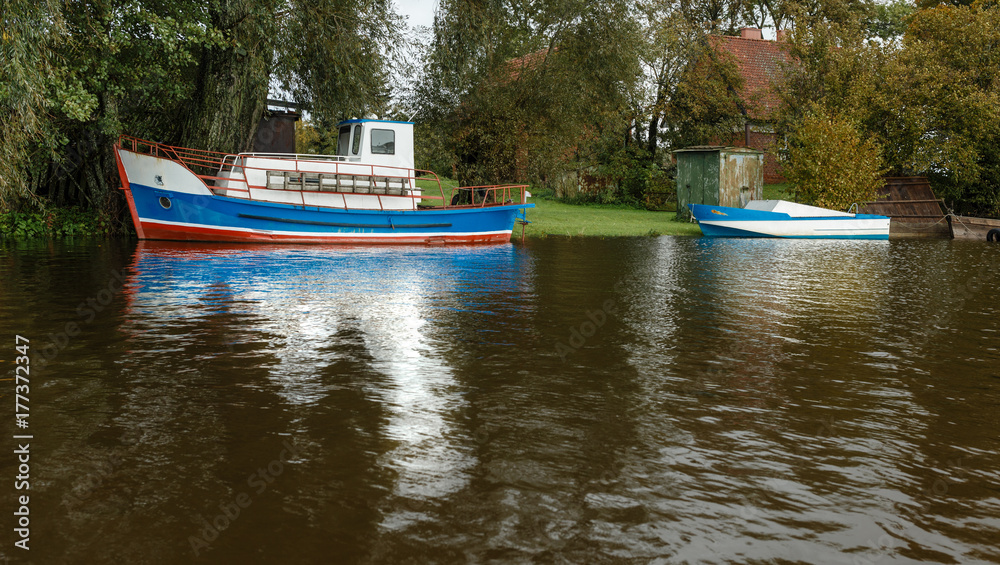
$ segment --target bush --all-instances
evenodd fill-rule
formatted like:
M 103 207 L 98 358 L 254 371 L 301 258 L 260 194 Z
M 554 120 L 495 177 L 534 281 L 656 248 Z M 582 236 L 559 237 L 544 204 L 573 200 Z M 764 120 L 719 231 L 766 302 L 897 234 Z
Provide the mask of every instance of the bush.
M 787 148 L 778 155 L 781 161 L 785 178 L 792 184 L 797 200 L 832 209 L 848 209 L 851 204 L 874 200 L 883 183 L 882 176 L 885 172 L 880 147 L 874 138 L 862 138 L 857 127 L 849 121 L 829 116 L 820 109 L 794 125 L 788 137 Z
M 46 210 L 11 210 L 0 212 L 0 236 L 24 239 L 42 237 L 63 237 L 109 235 L 115 231 L 115 224 L 103 215 L 76 207 L 54 208 Z

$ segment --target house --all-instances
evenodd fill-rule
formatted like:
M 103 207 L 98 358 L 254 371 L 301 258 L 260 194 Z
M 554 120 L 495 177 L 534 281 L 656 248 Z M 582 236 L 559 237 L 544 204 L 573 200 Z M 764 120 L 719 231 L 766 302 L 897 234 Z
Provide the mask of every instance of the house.
M 774 125 L 776 113 L 782 103 L 775 88 L 782 78 L 784 65 L 792 60 L 782 40 L 784 32 L 779 30 L 777 41 L 763 39 L 761 29 L 743 28 L 738 36 L 726 36 L 712 35 L 708 38 L 710 46 L 721 55 L 729 58 L 735 62 L 744 84 L 739 95 L 742 101 L 741 108 L 745 118 L 743 130 L 734 132 L 732 138 L 718 140 L 718 144 L 750 148 L 769 152 L 777 141 Z M 764 167 L 764 180 L 767 184 L 784 182 L 774 155 L 766 153 Z

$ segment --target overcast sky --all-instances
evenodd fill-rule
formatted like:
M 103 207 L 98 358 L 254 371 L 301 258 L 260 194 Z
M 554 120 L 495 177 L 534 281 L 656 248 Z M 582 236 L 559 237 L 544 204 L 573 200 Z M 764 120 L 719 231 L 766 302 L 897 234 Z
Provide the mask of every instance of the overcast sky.
M 408 24 L 410 27 L 423 26 L 431 26 L 433 23 L 433 17 L 434 11 L 437 5 L 437 0 L 393 0 L 398 12 L 402 15 L 408 18 Z

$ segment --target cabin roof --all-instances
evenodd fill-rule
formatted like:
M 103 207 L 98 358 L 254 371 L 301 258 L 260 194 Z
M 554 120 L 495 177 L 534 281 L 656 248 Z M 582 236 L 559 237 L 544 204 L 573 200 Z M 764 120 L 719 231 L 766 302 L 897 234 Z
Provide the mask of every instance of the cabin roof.
M 389 120 L 373 119 L 364 118 L 360 119 L 351 119 L 342 121 L 338 123 L 338 127 L 342 125 L 360 123 L 385 123 L 408 124 L 413 125 L 414 122 L 403 121 Z
M 692 146 L 681 149 L 675 150 L 672 153 L 691 152 L 732 152 L 749 153 L 762 154 L 766 152 L 760 150 L 751 148 L 736 146 L 708 145 L 703 145 L 699 146 Z

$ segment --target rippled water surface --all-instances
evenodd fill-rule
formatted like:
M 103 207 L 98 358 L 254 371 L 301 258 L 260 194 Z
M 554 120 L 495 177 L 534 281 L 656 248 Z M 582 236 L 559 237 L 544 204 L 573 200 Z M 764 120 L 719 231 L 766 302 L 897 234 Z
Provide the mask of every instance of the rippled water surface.
M 0 247 L 0 387 L 7 436 L 0 460 L 1 558 L 32 563 L 833 563 L 1000 563 L 1000 244 L 942 241 L 854 242 L 662 238 L 544 239 L 517 245 L 436 248 L 250 247 L 119 243 L 6 244 Z M 14 433 L 30 439 L 30 552 L 14 547 L 18 465 Z M 32 340 L 28 429 L 15 428 L 14 370 L 16 334 Z

